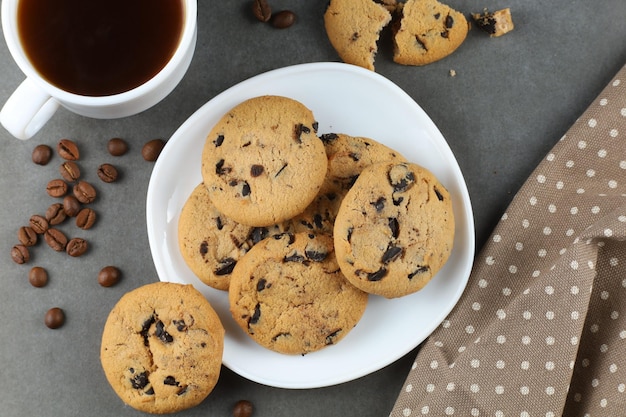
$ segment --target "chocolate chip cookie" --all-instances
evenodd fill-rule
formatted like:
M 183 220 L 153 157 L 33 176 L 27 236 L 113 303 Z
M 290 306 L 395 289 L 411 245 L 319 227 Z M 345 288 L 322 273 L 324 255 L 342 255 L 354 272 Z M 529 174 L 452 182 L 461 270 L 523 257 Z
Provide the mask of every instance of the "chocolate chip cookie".
M 231 273 L 238 260 L 256 243 L 268 236 L 286 231 L 282 224 L 268 227 L 254 227 L 241 224 L 218 211 L 211 201 L 206 187 L 202 183 L 195 187 L 182 208 L 178 223 L 178 241 L 181 254 L 185 262 L 192 271 L 203 283 L 220 290 L 227 290 L 229 285 Z
M 239 223 L 251 226 L 267 226 L 283 222 L 302 212 L 313 201 L 319 190 L 326 174 L 327 160 L 323 144 L 317 136 L 317 123 L 311 110 L 296 100 L 279 96 L 260 96 L 245 101 L 236 106 L 223 116 L 208 134 L 202 154 L 202 176 L 211 200 L 218 210 Z
M 451 54 L 465 41 L 469 28 L 469 23 L 463 14 L 436 0 L 407 0 L 397 11 L 399 16 L 393 26 L 394 55 L 393 60 L 397 63 L 407 65 L 425 65 L 442 59 Z
M 334 245 L 338 263 L 347 279 L 357 287 L 369 293 L 391 298 L 400 297 L 421 290 L 444 265 L 452 251 L 455 224 L 451 199 L 448 191 L 431 172 L 416 164 L 391 162 L 372 165 L 363 171 L 343 200 L 335 221 L 334 232 Z
M 158 414 L 177 412 L 197 405 L 208 396 L 216 384 L 221 370 L 224 336 L 224 329 L 217 315 L 207 300 L 192 285 L 159 282 L 145 285 L 125 294 L 112 309 L 104 326 L 100 353 L 103 370 L 110 385 L 123 402 L 140 411 Z
M 368 295 L 348 282 L 342 274 L 336 261 L 331 236 L 304 233 L 286 233 L 266 239 L 253 247 L 237 264 L 233 272 L 229 293 L 229 299 L 232 316 L 239 326 L 258 344 L 274 351 L 286 354 L 307 354 L 337 343 L 345 337 L 362 317 L 367 304 Z
M 294 230 L 298 231 L 313 232 L 332 234 L 336 215 L 344 197 L 363 169 L 368 166 L 379 162 L 394 161 L 407 161 L 400 153 L 373 139 L 366 137 L 352 136 L 341 133 L 327 133 L 320 136 L 324 144 L 328 160 L 328 170 L 323 184 L 317 197 L 302 214 L 296 216 L 292 221 Z

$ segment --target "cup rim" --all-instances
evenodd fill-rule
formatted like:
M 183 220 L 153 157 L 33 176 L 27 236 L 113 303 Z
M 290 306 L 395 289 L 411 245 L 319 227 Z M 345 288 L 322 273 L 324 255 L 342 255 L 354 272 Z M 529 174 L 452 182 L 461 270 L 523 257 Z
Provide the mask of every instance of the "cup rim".
M 184 12 L 184 26 L 176 50 L 165 66 L 154 76 L 144 83 L 130 90 L 117 94 L 105 96 L 91 96 L 76 94 L 63 90 L 44 79 L 29 61 L 22 47 L 17 28 L 17 4 L 19 0 L 1 0 L 1 20 L 6 44 L 14 60 L 23 73 L 37 84 L 51 96 L 61 102 L 89 106 L 114 106 L 129 101 L 153 91 L 155 87 L 167 80 L 186 58 L 189 47 L 193 47 L 196 34 L 197 18 L 197 0 L 183 0 Z

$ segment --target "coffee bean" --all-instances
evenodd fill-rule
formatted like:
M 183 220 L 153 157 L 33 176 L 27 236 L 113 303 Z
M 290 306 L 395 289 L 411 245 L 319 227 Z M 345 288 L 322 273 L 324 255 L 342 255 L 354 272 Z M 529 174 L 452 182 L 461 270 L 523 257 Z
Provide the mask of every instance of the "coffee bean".
M 66 195 L 63 200 L 63 210 L 66 215 L 70 217 L 74 217 L 77 216 L 81 209 L 81 204 L 78 200 L 74 195 Z
M 40 215 L 34 215 L 30 217 L 29 222 L 31 228 L 38 234 L 43 234 L 48 230 L 49 226 L 49 224 L 46 218 Z
M 73 192 L 74 196 L 78 199 L 78 201 L 84 204 L 88 204 L 94 201 L 96 197 L 96 191 L 93 186 L 89 183 L 85 181 L 80 181 L 73 187 Z
M 113 138 L 108 141 L 107 148 L 108 152 L 114 156 L 122 156 L 127 152 L 128 148 L 127 143 L 123 139 L 119 138 Z
M 43 268 L 38 266 L 35 266 L 30 270 L 29 275 L 29 281 L 32 286 L 37 287 L 43 287 L 47 284 L 48 280 L 48 275 L 47 271 Z
M 106 163 L 99 166 L 97 173 L 98 177 L 104 182 L 109 183 L 115 182 L 118 177 L 118 172 L 116 168 L 110 164 Z
M 246 400 L 239 400 L 235 405 L 233 409 L 233 417 L 251 417 L 254 410 L 253 405 L 250 401 Z
M 49 247 L 56 251 L 64 251 L 66 247 L 68 241 L 66 236 L 59 229 L 51 228 L 44 233 L 44 238 Z
M 66 219 L 67 215 L 64 210 L 63 203 L 53 203 L 46 211 L 45 216 L 48 221 L 50 225 L 57 225 L 61 223 Z
M 75 161 L 79 159 L 80 155 L 79 150 L 77 145 L 74 141 L 67 139 L 61 139 L 57 145 L 57 152 L 63 159 L 71 161 Z
M 90 229 L 94 224 L 96 220 L 96 213 L 93 209 L 89 208 L 82 208 L 78 213 L 76 217 L 76 226 L 84 230 Z
M 67 193 L 68 189 L 67 183 L 61 179 L 54 179 L 49 181 L 46 188 L 46 192 L 52 197 L 58 198 L 63 196 Z
M 22 245 L 29 247 L 29 246 L 33 246 L 37 243 L 38 237 L 35 231 L 31 227 L 27 226 L 22 226 L 18 231 L 18 239 Z
M 154 139 L 145 143 L 142 149 L 142 154 L 143 158 L 147 161 L 152 162 L 156 161 L 162 150 L 165 145 L 165 141 L 161 139 Z
M 32 156 L 32 160 L 35 164 L 42 165 L 47 165 L 50 160 L 52 156 L 52 149 L 47 145 L 42 144 L 37 146 L 33 149 Z
M 268 22 L 271 17 L 271 8 L 267 0 L 253 0 L 252 5 L 252 9 L 253 13 L 257 20 L 264 22 Z
M 66 249 L 67 254 L 73 257 L 77 257 L 81 256 L 86 252 L 88 248 L 88 244 L 86 240 L 82 238 L 73 238 L 67 242 Z
M 120 271 L 117 267 L 113 266 L 107 266 L 100 271 L 98 275 L 98 282 L 101 286 L 106 287 L 110 287 L 118 283 L 120 279 L 121 275 Z
M 59 170 L 61 175 L 65 180 L 69 182 L 73 182 L 79 179 L 81 172 L 79 166 L 73 161 L 64 161 L 59 168 Z
M 14 246 L 11 250 L 11 257 L 14 262 L 18 264 L 22 264 L 27 263 L 30 259 L 30 253 L 27 247 L 23 244 L 19 244 Z
M 45 315 L 44 322 L 47 327 L 51 329 L 56 329 L 62 326 L 65 322 L 65 313 L 61 308 L 55 307 L 48 310 Z
M 287 10 L 283 10 L 273 15 L 270 22 L 272 26 L 279 29 L 283 29 L 287 28 L 291 26 L 295 23 L 296 17 L 295 13 L 291 11 Z

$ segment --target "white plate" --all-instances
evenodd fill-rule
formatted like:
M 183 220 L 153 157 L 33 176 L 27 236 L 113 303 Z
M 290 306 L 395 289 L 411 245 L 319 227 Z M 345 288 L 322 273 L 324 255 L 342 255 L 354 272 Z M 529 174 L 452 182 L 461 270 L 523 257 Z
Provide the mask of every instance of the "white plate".
M 342 63 L 314 63 L 293 66 L 258 75 L 235 86 L 218 95 L 195 112 L 170 138 L 154 167 L 147 194 L 147 221 L 149 241 L 159 280 L 192 284 L 206 296 L 218 313 L 226 329 L 223 364 L 246 379 L 271 386 L 285 388 L 311 388 L 333 385 L 352 380 L 380 369 L 408 353 L 426 338 L 443 320 L 455 305 L 466 285 L 472 265 L 475 247 L 473 218 L 469 196 L 461 171 L 447 143 L 435 125 L 418 105 L 395 84 L 374 72 Z M 319 134 L 331 132 L 370 137 L 395 149 L 409 159 L 430 169 L 447 188 L 452 196 L 456 221 L 456 234 L 453 251 L 445 266 L 422 291 L 402 298 L 389 300 L 372 295 L 363 317 L 357 326 L 338 344 L 304 356 L 292 356 L 276 353 L 259 346 L 237 327 L 229 312 L 227 293 L 210 288 L 199 281 L 185 263 L 178 249 L 177 226 L 180 211 L 194 187 L 201 182 L 201 153 L 207 133 L 225 112 L 246 99 L 265 94 L 282 95 L 300 101 L 312 110 L 319 124 Z

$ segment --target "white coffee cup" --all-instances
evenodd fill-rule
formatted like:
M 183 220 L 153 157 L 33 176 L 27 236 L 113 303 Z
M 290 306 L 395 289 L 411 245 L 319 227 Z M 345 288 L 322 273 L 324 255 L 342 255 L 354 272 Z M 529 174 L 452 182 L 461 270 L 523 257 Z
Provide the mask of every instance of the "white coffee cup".
M 148 109 L 164 99 L 179 83 L 187 71 L 195 51 L 197 32 L 197 0 L 184 0 L 184 22 L 179 44 L 172 57 L 160 72 L 143 84 L 126 92 L 107 96 L 87 96 L 70 93 L 59 88 L 46 81 L 37 71 L 29 61 L 21 44 L 18 32 L 17 15 L 19 0 L 2 0 L 1 7 L 3 32 L 9 51 L 26 78 L 11 95 L 0 112 L 0 122 L 15 137 L 21 139 L 29 139 L 38 132 L 61 106 L 79 115 L 100 119 L 112 119 L 130 116 Z

